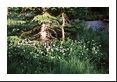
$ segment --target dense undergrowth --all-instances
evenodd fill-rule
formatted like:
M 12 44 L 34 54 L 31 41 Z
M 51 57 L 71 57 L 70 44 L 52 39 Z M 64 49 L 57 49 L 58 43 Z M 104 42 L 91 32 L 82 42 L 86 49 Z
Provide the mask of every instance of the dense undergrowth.
M 8 36 L 8 56 L 7 60 L 8 58 L 7 64 L 8 62 L 8 73 L 56 73 L 60 74 L 65 73 L 76 73 L 80 74 L 87 73 L 109 73 L 109 59 L 108 44 L 107 39 L 104 40 L 105 37 L 103 32 L 103 37 L 101 34 L 101 37 L 95 38 L 87 36 L 81 37 L 81 39 L 75 40 L 68 38 L 66 40 L 63 45 L 59 40 L 56 40 L 49 45 L 48 46 L 44 45 L 43 45 L 37 41 L 31 41 L 27 39 L 23 39 L 19 38 L 16 36 Z M 104 44 L 102 40 L 103 40 L 105 41 Z

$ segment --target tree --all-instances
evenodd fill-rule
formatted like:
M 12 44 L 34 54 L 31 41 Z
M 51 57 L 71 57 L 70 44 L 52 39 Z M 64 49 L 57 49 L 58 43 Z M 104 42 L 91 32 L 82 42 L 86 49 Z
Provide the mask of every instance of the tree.
M 62 39 L 64 43 L 65 35 L 64 30 L 65 22 L 64 11 L 62 14 L 62 18 L 63 22 L 61 27 L 62 31 Z
M 37 22 L 41 27 L 40 26 L 40 30 L 37 34 L 33 35 L 37 38 L 39 38 L 37 39 L 44 43 L 45 43 L 51 42 L 52 38 L 53 40 L 54 38 L 52 35 L 53 32 L 56 37 L 57 35 L 57 34 L 55 30 L 52 28 L 56 28 L 55 27 L 60 25 L 58 19 L 55 17 L 50 15 L 47 10 L 50 8 L 42 8 L 43 12 L 42 15 L 38 15 L 34 17 L 32 21 L 35 22 Z
M 40 40 L 44 42 L 51 40 L 49 39 L 54 39 L 53 35 L 52 37 L 52 32 L 55 36 L 55 37 L 59 36 L 60 32 L 60 29 L 58 34 L 57 31 L 59 31 L 55 28 L 57 28 L 61 29 L 61 33 L 62 37 L 61 35 L 62 41 L 63 43 L 65 39 L 65 33 L 64 28 L 69 20 L 67 14 L 66 16 L 65 11 L 67 11 L 67 7 L 66 9 L 62 7 L 58 8 L 51 8 L 47 7 L 49 8 L 43 7 L 42 9 L 38 8 L 41 10 L 42 10 L 42 14 L 39 13 L 38 15 L 34 16 L 34 19 L 33 17 L 32 22 L 34 22 L 38 23 L 39 27 L 36 27 L 32 30 L 24 33 L 21 35 L 25 35 L 26 33 L 26 35 L 31 33 L 32 31 L 39 30 L 39 32 L 33 36 L 39 39 L 37 40 Z M 59 12 L 58 16 L 54 16 L 50 15 L 49 11 L 47 10 L 56 10 L 57 11 L 58 10 L 62 12 Z
M 61 32 L 62 43 L 63 42 L 64 42 L 66 36 L 65 27 L 67 27 L 67 25 L 68 25 L 70 21 L 69 22 L 69 18 L 70 20 L 75 18 L 75 19 L 79 18 L 81 21 L 81 19 L 86 20 L 84 19 L 88 20 L 87 19 L 93 20 L 91 19 L 95 19 L 99 16 L 95 16 L 94 14 L 94 16 L 90 13 L 91 11 L 90 9 L 92 8 L 81 7 L 77 8 L 79 7 L 66 7 L 68 8 L 64 7 L 39 7 L 33 8 L 35 7 L 31 7 L 27 8 L 26 7 L 22 8 L 9 8 L 10 11 L 14 11 L 16 13 L 20 13 L 20 15 L 24 14 L 23 17 L 24 19 L 22 20 L 26 19 L 26 21 L 28 21 L 29 24 L 31 19 L 32 20 L 31 23 L 35 23 L 34 22 L 39 25 L 30 31 L 26 32 L 25 32 L 21 35 L 25 34 L 23 35 L 27 34 L 25 35 L 32 33 L 30 32 L 36 33 L 33 31 L 37 30 L 39 32 L 35 34 L 34 37 L 39 38 L 43 36 L 43 38 L 44 36 L 46 40 L 48 36 L 50 38 L 52 38 L 50 39 L 54 38 L 53 36 L 54 34 L 56 38 L 58 36 L 59 36 Z M 59 34 L 57 33 L 56 28 L 59 28 Z M 75 28 L 72 24 L 70 25 Z M 34 14 L 31 16 L 32 12 Z M 27 18 L 24 17 L 28 16 L 27 17 Z M 27 20 L 28 18 L 30 20 Z M 42 32 L 46 31 L 45 32 L 45 33 Z M 31 14 L 29 14 L 30 12 Z M 19 18 L 21 18 L 20 16 Z M 46 34 L 46 38 L 45 36 Z M 52 34 L 53 32 L 53 35 Z

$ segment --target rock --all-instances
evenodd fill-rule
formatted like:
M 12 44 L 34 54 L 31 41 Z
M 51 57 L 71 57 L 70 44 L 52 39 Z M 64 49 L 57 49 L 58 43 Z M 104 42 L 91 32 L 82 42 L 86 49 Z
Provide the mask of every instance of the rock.
M 103 31 L 101 30 L 109 31 L 108 27 L 109 29 L 109 25 L 108 22 L 100 21 L 101 20 L 97 21 L 86 21 L 86 23 L 89 29 L 90 28 L 91 28 L 96 31 L 99 30 L 100 30 Z

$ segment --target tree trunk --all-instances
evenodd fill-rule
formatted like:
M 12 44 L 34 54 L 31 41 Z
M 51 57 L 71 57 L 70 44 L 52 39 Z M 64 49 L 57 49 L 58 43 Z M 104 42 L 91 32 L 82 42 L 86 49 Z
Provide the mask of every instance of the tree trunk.
M 62 32 L 62 40 L 64 43 L 65 38 L 65 34 L 64 30 L 65 22 L 64 11 L 62 14 L 62 28 L 61 26 Z

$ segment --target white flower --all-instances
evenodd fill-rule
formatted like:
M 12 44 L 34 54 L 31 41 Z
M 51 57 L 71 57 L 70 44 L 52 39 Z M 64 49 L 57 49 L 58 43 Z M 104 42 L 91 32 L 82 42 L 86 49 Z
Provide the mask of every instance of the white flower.
M 60 56 L 57 58 L 60 59 Z
M 74 49 L 70 48 L 70 52 L 71 51 Z
M 55 47 L 55 44 L 52 45 Z
M 65 53 L 62 54 L 65 55 Z
M 56 57 L 52 57 L 51 55 L 51 59 L 54 59 Z
M 52 47 L 48 46 L 49 49 Z
M 41 54 L 44 52 L 40 51 Z
M 85 44 L 83 47 L 86 48 Z
M 35 43 L 32 44 L 35 46 Z
M 66 49 L 69 50 L 69 48 Z
M 49 46 L 46 48 L 47 52 L 50 50 L 50 46 Z
M 61 45 L 60 48 L 63 48 Z
M 48 54 L 44 55 L 47 56 L 48 56 Z
M 51 47 L 51 51 L 53 52 L 54 51 Z
M 89 43 L 90 43 L 90 41 L 86 42 Z
M 64 53 L 64 52 L 63 48 L 62 50 L 59 51 L 63 53 Z
M 101 47 L 101 45 L 98 46 Z
M 97 54 L 97 51 L 95 51 L 95 54 Z
M 31 55 L 33 52 L 30 52 Z
M 92 50 L 95 50 L 95 47 L 93 47 Z
M 79 41 L 78 43 L 80 43 Z

